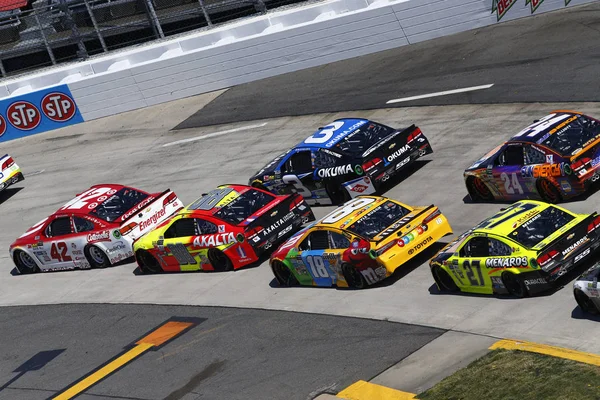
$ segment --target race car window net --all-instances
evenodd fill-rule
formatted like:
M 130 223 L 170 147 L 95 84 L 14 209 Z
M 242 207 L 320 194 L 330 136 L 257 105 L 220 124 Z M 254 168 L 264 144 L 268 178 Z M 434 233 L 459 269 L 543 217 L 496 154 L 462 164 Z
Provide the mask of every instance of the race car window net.
M 218 229 L 216 225 L 208 221 L 197 218 L 183 218 L 176 221 L 165 231 L 164 235 L 165 239 L 183 237 L 188 237 L 201 235 L 218 233 Z
M 362 154 L 372 146 L 392 133 L 396 131 L 395 129 L 379 124 L 370 121 L 369 124 L 362 125 L 362 126 L 342 140 L 335 146 L 349 155 L 356 156 Z
M 94 229 L 94 226 L 92 222 L 80 217 L 75 216 L 73 219 L 74 225 L 77 233 L 85 232 L 90 231 Z
M 406 215 L 411 211 L 391 201 L 387 201 L 348 227 L 347 230 L 368 239 L 372 239 L 391 225 Z
M 503 166 L 520 165 L 524 165 L 524 153 L 522 145 L 514 145 L 512 146 L 508 146 L 499 156 L 496 160 L 496 165 Z
M 294 154 L 284 163 L 283 172 L 305 173 L 313 170 L 311 151 L 301 151 Z
M 214 215 L 222 220 L 236 225 L 242 222 L 259 210 L 271 203 L 275 198 L 273 195 L 257 190 L 252 189 L 245 192 L 220 209 Z
M 574 216 L 552 206 L 550 206 L 524 223 L 519 227 L 510 233 L 509 237 L 527 248 L 531 248 L 573 220 Z
M 553 134 L 549 135 L 547 139 L 542 142 L 542 144 L 558 152 L 563 155 L 571 155 L 578 149 L 582 148 L 588 142 L 598 138 L 600 135 L 600 122 L 580 115 L 577 119 L 573 121 Z
M 108 222 L 113 222 L 136 205 L 148 197 L 148 194 L 143 193 L 130 188 L 122 188 L 109 198 L 92 210 L 89 214 L 97 217 Z
M 328 232 L 324 230 L 318 230 L 320 231 L 315 231 L 309 234 L 300 245 L 299 248 L 301 251 L 314 250 L 325 250 L 329 248 Z
M 72 232 L 70 217 L 59 217 L 54 220 L 46 229 L 46 237 L 54 237 L 66 235 L 71 234 Z

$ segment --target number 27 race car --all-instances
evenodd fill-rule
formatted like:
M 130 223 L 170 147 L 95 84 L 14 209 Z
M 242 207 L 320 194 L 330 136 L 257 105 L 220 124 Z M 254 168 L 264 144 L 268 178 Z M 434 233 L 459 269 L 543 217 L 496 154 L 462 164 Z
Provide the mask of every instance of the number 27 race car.
M 10 254 L 19 273 L 25 273 L 74 269 L 103 268 L 133 257 L 132 245 L 133 241 L 146 233 L 184 206 L 173 191 L 167 190 L 161 193 L 151 194 L 126 186 L 110 184 L 103 184 L 94 186 L 80 194 L 53 214 L 33 226 L 10 246 Z

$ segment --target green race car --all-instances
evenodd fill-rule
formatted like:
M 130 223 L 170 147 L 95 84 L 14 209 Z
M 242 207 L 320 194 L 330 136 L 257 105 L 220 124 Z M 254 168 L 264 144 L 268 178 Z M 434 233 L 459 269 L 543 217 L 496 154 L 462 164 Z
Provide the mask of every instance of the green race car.
M 538 201 L 525 200 L 515 203 L 466 232 L 439 252 L 430 262 L 431 271 L 438 288 L 445 291 L 458 291 L 483 294 L 499 294 L 508 293 L 520 297 L 545 291 L 553 287 L 556 280 L 569 271 L 595 251 L 600 244 L 600 217 L 595 213 L 590 215 L 573 213 L 561 207 Z

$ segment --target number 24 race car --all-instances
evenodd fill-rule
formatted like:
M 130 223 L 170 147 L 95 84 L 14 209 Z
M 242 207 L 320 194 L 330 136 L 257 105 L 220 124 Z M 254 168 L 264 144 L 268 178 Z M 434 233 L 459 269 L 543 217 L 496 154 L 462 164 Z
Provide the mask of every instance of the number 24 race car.
M 433 152 L 427 139 L 420 129 L 414 125 L 402 130 L 397 130 L 375 122 L 363 119 L 340 119 L 322 128 L 299 144 L 276 158 L 248 180 L 251 185 L 269 190 L 278 194 L 297 192 L 303 196 L 309 204 L 339 204 L 357 196 L 375 193 L 381 184 L 419 158 Z

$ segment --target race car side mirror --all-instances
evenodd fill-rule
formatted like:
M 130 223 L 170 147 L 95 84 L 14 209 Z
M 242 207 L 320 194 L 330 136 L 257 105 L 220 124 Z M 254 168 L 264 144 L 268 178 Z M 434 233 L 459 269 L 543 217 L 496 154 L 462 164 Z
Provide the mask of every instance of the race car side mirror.
M 500 208 L 500 211 L 504 211 L 507 209 L 505 208 Z
M 532 122 L 535 123 L 539 122 L 539 120 L 537 119 Z

